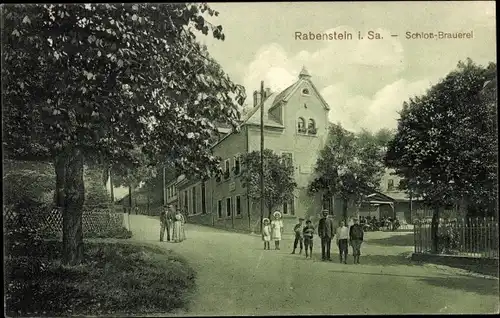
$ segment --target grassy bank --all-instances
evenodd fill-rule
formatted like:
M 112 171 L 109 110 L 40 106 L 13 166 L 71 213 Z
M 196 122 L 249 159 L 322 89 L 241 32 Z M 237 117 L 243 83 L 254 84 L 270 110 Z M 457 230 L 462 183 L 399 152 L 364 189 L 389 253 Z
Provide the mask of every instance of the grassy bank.
M 79 266 L 71 267 L 61 265 L 61 243 L 56 241 L 42 241 L 36 249 L 30 249 L 29 255 L 14 253 L 5 259 L 6 291 L 6 312 L 8 316 L 30 316 L 107 315 L 143 314 L 159 312 L 170 312 L 187 306 L 188 296 L 195 286 L 195 272 L 182 258 L 168 251 L 159 248 L 118 243 L 85 243 L 85 262 Z

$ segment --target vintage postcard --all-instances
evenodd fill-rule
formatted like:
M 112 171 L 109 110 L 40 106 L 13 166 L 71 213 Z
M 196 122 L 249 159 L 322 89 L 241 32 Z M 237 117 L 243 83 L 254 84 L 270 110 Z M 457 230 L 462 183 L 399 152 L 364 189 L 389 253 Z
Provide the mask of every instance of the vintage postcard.
M 4 4 L 1 8 L 2 38 L 2 116 L 5 315 L 9 317 L 96 316 L 214 316 L 470 314 L 499 313 L 498 138 L 496 10 L 494 1 L 414 1 L 382 2 L 317 2 Z

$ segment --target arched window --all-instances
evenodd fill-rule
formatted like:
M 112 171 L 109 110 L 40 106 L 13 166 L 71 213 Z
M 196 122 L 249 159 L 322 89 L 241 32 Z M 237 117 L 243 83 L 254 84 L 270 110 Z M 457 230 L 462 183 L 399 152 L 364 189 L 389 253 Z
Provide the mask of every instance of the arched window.
M 305 119 L 301 117 L 299 117 L 298 120 L 298 132 L 301 133 L 306 133 Z
M 317 131 L 316 127 L 315 122 L 313 119 L 309 119 L 308 124 L 307 130 L 309 134 L 315 135 Z

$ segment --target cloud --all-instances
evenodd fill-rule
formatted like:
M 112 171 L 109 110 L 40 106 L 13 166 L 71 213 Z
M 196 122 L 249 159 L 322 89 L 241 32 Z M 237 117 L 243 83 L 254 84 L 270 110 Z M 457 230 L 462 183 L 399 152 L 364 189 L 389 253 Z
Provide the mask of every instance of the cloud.
M 339 122 L 348 129 L 357 130 L 363 128 L 371 130 L 377 130 L 381 128 L 395 128 L 399 110 L 403 102 L 413 95 L 425 93 L 425 89 L 429 86 L 429 81 L 424 79 L 411 82 L 402 78 L 402 73 L 405 69 L 405 52 L 399 39 L 391 37 L 389 31 L 382 29 L 375 29 L 385 40 L 373 40 L 329 41 L 314 50 L 302 50 L 294 55 L 289 55 L 281 45 L 273 43 L 262 46 L 255 55 L 254 60 L 249 64 L 244 73 L 244 84 L 249 93 L 259 88 L 261 80 L 274 91 L 279 91 L 294 83 L 303 65 L 312 73 L 312 79 L 318 87 L 331 108 L 329 117 L 331 122 Z M 357 38 L 357 31 L 348 26 L 340 26 L 323 32 L 327 33 L 336 32 L 350 32 Z

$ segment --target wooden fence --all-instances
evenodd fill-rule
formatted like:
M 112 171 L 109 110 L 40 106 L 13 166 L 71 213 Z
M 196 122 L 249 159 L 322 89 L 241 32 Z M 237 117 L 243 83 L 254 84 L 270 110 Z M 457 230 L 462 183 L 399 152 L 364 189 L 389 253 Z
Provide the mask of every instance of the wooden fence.
M 4 206 L 3 214 L 4 218 L 4 222 L 19 226 L 23 225 L 40 231 L 44 233 L 51 233 L 58 234 L 62 233 L 63 222 L 62 211 L 57 208 L 46 208 L 32 207 L 25 209 L 16 209 Z M 119 212 L 117 213 L 108 208 L 89 206 L 85 206 L 83 210 L 82 221 L 83 233 L 100 233 L 121 228 L 125 225 L 124 219 L 125 215 Z
M 432 226 L 431 220 L 422 219 L 414 223 L 414 231 L 415 253 L 436 253 L 441 254 L 498 259 L 499 255 L 499 226 L 498 221 L 493 218 L 469 218 L 467 219 L 441 219 L 438 224 L 437 245 L 437 251 L 433 251 Z

